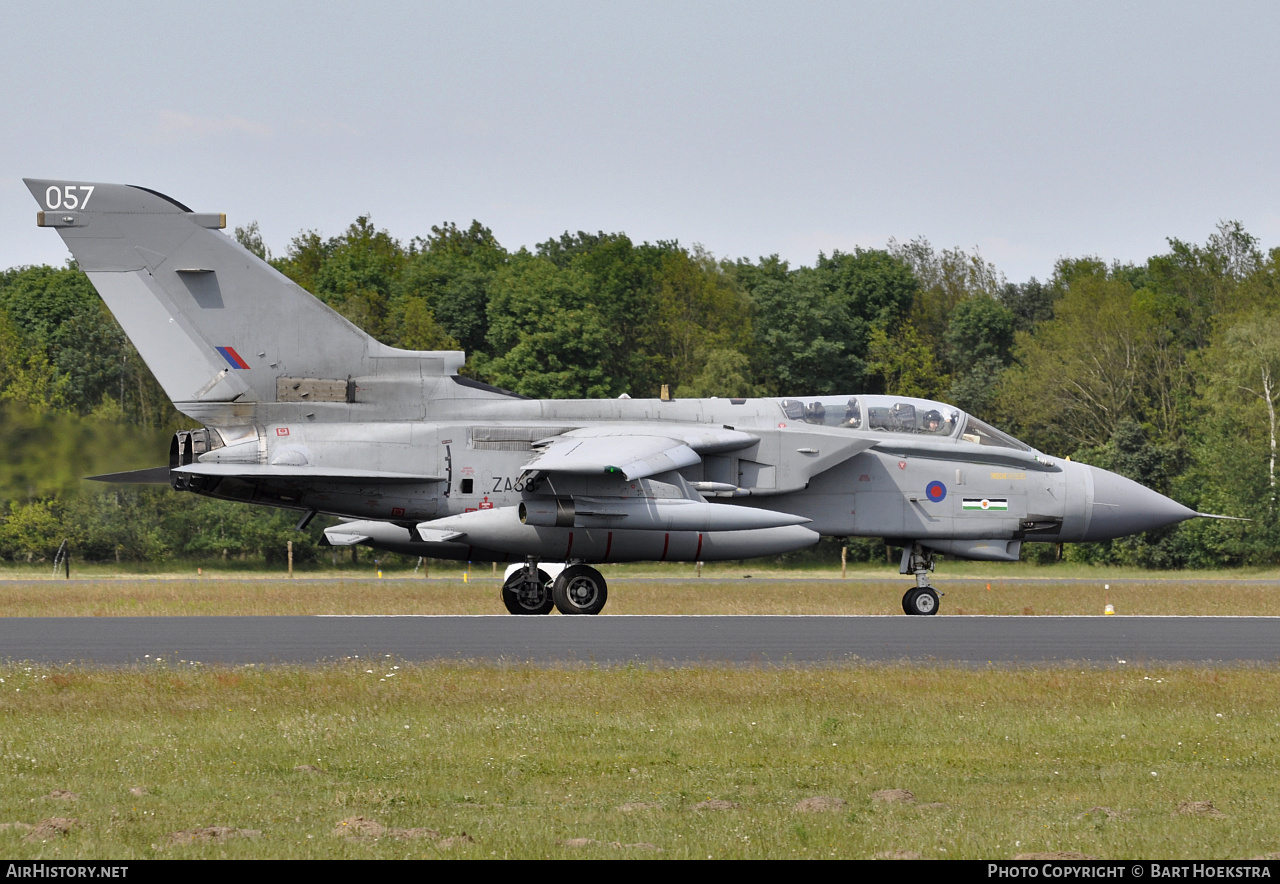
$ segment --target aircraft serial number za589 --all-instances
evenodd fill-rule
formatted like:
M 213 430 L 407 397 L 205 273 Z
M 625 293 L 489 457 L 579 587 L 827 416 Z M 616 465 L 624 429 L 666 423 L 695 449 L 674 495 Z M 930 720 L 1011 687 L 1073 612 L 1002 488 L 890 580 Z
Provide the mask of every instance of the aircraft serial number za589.
M 1017 560 L 1024 542 L 1096 541 L 1141 532 L 1202 515 L 1111 472 L 1050 457 L 951 405 L 908 397 L 858 394 L 740 399 L 531 400 L 459 376 L 461 351 L 402 351 L 377 342 L 223 233 L 225 214 L 199 213 L 160 193 L 126 185 L 28 179 L 27 186 L 41 208 L 37 223 L 55 228 L 177 408 L 202 426 L 175 434 L 161 480 L 184 492 L 299 510 L 301 528 L 318 512 L 341 519 L 324 533 L 331 545 L 359 544 L 429 558 L 520 562 L 504 583 L 502 601 L 515 614 L 596 614 L 606 605 L 607 585 L 595 563 L 641 560 L 706 561 L 774 555 L 811 546 L 822 536 L 878 536 L 904 548 L 900 570 L 916 579 L 902 600 L 908 614 L 936 614 L 940 597 L 929 581 L 936 553 L 996 561 Z M 554 579 L 539 562 L 564 562 Z M 105 479 L 144 480 L 155 470 Z

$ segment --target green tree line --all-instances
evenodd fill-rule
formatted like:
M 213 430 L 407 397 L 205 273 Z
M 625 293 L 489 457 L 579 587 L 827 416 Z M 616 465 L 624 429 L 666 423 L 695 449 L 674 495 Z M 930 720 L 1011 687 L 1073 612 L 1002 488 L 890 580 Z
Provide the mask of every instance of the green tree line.
M 466 349 L 468 376 L 529 396 L 553 398 L 656 396 L 664 383 L 677 396 L 813 395 L 852 392 L 910 395 L 949 401 L 1052 453 L 1115 470 L 1200 510 L 1247 517 L 1250 523 L 1199 520 L 1139 538 L 1066 547 L 1067 559 L 1168 568 L 1275 564 L 1280 557 L 1276 494 L 1277 403 L 1280 399 L 1280 248 L 1267 251 L 1238 223 L 1222 223 L 1202 246 L 1170 239 L 1167 252 L 1130 265 L 1094 257 L 1061 259 L 1048 280 L 1011 283 L 975 250 L 935 249 L 926 239 L 818 256 L 812 266 L 793 266 L 776 256 L 728 261 L 675 242 L 635 243 L 623 233 L 565 233 L 529 249 L 507 250 L 481 223 L 436 225 L 427 236 L 401 241 L 363 215 L 336 237 L 304 230 L 278 258 L 267 251 L 256 223 L 235 230 L 237 240 L 374 336 L 391 345 L 414 349 Z M 176 413 L 82 273 L 72 266 L 16 268 L 0 273 L 0 390 L 6 462 L 0 473 L 0 557 L 40 561 L 68 536 L 84 558 L 278 557 L 289 538 L 303 561 L 321 555 L 319 527 L 293 532 L 293 514 L 237 507 L 156 489 L 94 490 L 77 477 L 162 462 L 168 433 L 192 423 Z M 1058 551 L 1031 545 L 1028 553 L 1049 561 Z

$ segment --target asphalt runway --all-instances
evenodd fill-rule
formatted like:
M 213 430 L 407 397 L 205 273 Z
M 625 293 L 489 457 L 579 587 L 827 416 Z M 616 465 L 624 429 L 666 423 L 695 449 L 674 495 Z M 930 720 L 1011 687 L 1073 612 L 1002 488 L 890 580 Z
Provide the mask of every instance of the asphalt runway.
M 1080 663 L 1107 666 L 1182 663 L 1222 665 L 1273 664 L 1280 660 L 1280 618 L 1268 617 L 720 616 L 670 616 L 528 617 L 494 616 L 338 616 L 75 618 L 0 618 L 0 660 L 61 664 L 130 665 L 165 660 L 227 665 L 260 664 L 314 664 L 353 658 L 392 657 L 404 661 L 505 661 L 515 663 L 687 666 L 694 665 L 816 665 L 903 661 L 955 665 Z

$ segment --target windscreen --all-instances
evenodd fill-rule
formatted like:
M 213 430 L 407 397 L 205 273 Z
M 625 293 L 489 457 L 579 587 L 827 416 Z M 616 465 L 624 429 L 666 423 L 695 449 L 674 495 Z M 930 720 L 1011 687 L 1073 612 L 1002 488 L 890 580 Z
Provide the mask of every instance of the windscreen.
M 1010 448 L 1025 451 L 1032 451 L 1031 447 L 1009 435 L 998 430 L 972 416 L 968 416 L 961 436 L 962 440 L 983 445 Z

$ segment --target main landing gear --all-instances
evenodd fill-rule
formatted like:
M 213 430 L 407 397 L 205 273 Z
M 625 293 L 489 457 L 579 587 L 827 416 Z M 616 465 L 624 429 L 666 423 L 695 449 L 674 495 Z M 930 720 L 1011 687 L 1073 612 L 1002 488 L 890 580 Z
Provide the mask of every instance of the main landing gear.
M 504 583 L 502 591 L 503 601 L 509 613 L 520 615 L 534 615 L 549 614 L 554 606 L 552 591 L 553 582 L 547 572 L 538 568 L 536 560 L 531 558 L 526 560 L 524 568 L 511 574 Z
M 607 600 L 607 584 L 598 570 L 582 564 L 576 564 L 566 567 L 553 583 L 553 595 L 555 607 L 563 614 L 583 614 L 592 615 L 600 613 Z
M 507 610 L 513 614 L 549 614 L 553 607 L 566 615 L 599 614 L 607 600 L 607 583 L 598 570 L 583 564 L 572 564 L 564 568 L 554 580 L 530 556 L 523 568 L 512 573 L 504 583 L 502 597 Z
M 916 586 L 905 593 L 902 602 L 904 613 L 911 615 L 934 615 L 938 612 L 940 595 L 929 583 L 929 575 L 934 569 L 934 556 L 932 551 L 925 548 L 918 542 L 913 542 L 910 547 L 904 548 L 900 566 L 900 574 L 915 574 Z

